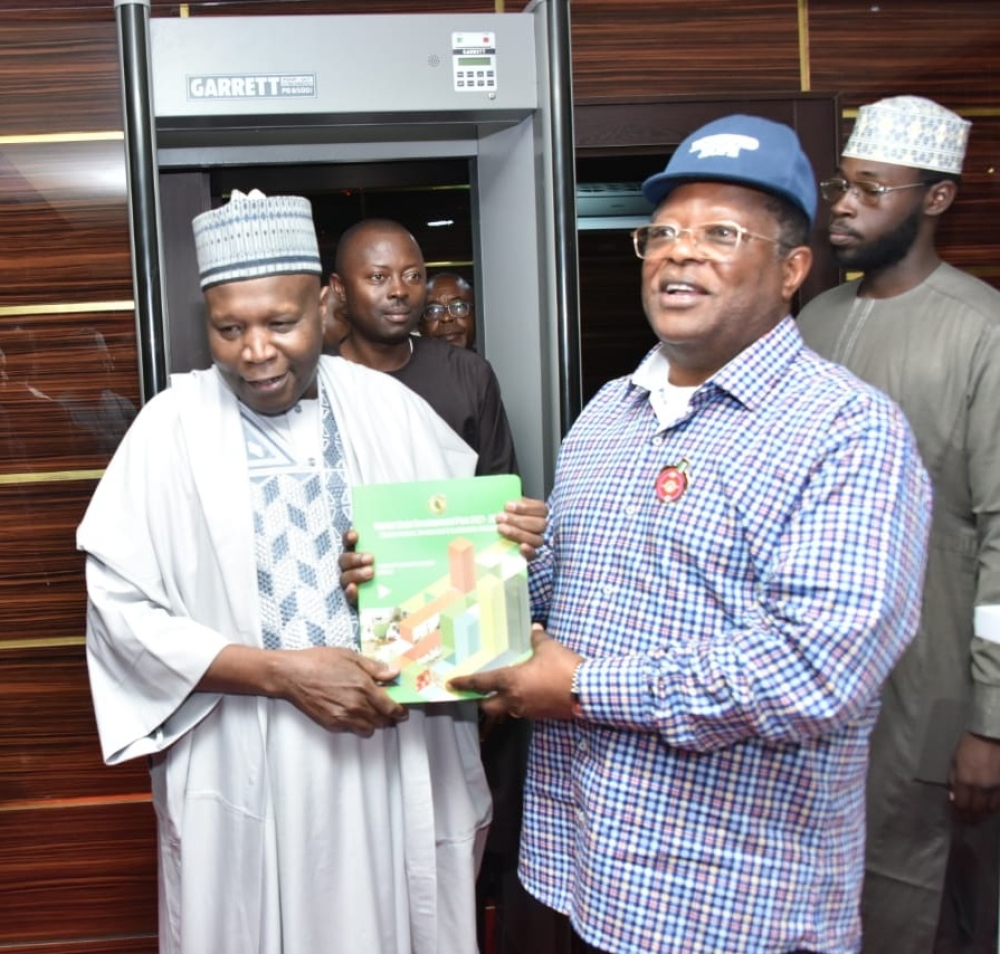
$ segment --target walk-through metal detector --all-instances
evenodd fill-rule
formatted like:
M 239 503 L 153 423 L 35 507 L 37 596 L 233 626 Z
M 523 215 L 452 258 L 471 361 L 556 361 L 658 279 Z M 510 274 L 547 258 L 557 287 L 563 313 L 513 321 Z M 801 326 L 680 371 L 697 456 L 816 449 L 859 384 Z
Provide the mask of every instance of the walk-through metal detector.
M 497 372 L 514 434 L 526 492 L 538 497 L 550 490 L 557 445 L 579 410 L 581 398 L 568 0 L 536 0 L 522 13 L 149 18 L 149 2 L 115 1 L 121 52 L 140 367 L 144 399 L 166 386 L 169 372 L 206 364 L 202 324 L 191 317 L 201 309 L 190 221 L 209 206 L 207 170 L 226 166 L 468 158 L 472 196 L 477 305 L 484 316 L 480 347 Z

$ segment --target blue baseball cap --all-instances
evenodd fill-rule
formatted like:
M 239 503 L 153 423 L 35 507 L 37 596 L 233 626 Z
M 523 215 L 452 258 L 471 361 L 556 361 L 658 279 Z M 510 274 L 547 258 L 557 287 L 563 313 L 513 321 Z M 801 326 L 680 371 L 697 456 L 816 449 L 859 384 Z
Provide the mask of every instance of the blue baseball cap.
M 805 213 L 811 227 L 815 219 L 817 204 L 816 176 L 795 132 L 788 126 L 759 117 L 737 114 L 710 122 L 687 137 L 672 155 L 664 171 L 648 178 L 642 185 L 643 196 L 655 207 L 678 186 L 687 183 L 707 181 L 727 182 L 761 190 L 785 198 Z

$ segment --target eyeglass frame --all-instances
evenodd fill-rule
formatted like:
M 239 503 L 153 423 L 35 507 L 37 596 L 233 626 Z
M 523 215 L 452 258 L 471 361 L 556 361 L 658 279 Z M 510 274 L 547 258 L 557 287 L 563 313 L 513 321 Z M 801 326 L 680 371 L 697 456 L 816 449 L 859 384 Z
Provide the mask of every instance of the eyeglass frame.
M 884 195 L 900 190 L 922 187 L 928 188 L 930 183 L 922 181 L 898 185 L 888 185 L 868 180 L 850 180 L 845 176 L 839 175 L 820 181 L 819 185 L 820 193 L 824 201 L 831 205 L 835 204 L 848 194 L 852 194 L 863 203 L 871 207 L 877 206 Z M 836 182 L 843 183 L 844 187 L 836 198 L 829 198 L 826 193 L 827 187 Z
M 695 235 L 696 230 L 703 230 L 713 226 L 726 226 L 735 230 L 738 237 L 732 248 L 732 256 L 720 258 L 710 253 L 707 257 L 712 260 L 722 262 L 729 261 L 736 257 L 748 238 L 755 238 L 770 242 L 780 247 L 783 243 L 781 239 L 754 232 L 736 222 L 729 220 L 721 220 L 703 223 L 699 225 L 686 228 L 677 228 L 675 238 L 666 246 L 666 250 L 673 248 L 685 233 L 690 236 L 690 243 L 693 248 L 719 250 L 718 246 L 703 246 Z M 652 229 L 669 227 L 663 224 L 652 223 L 635 229 L 631 233 L 635 254 L 641 260 L 646 261 L 648 257 L 640 253 L 639 244 L 639 235 L 644 232 L 648 233 Z
M 459 319 L 467 317 L 472 313 L 472 303 L 462 300 L 455 300 L 446 304 L 432 303 L 425 306 L 422 314 L 425 319 L 429 321 L 435 321 L 440 320 L 443 316 L 445 311 L 455 319 Z M 427 313 L 432 309 L 441 309 L 440 313 L 433 317 Z M 463 309 L 462 314 L 456 314 L 455 308 Z

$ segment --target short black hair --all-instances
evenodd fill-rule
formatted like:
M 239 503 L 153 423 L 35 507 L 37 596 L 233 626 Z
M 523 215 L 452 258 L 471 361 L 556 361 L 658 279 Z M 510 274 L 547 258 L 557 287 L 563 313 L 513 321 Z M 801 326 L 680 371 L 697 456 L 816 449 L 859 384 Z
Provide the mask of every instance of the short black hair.
M 776 219 L 779 229 L 779 248 L 786 252 L 794 248 L 807 245 L 811 229 L 809 220 L 803 210 L 786 198 L 775 194 L 767 193 L 765 207 Z
M 960 174 L 949 173 L 933 170 L 920 169 L 920 180 L 924 186 L 929 188 L 942 182 L 951 182 L 958 186 L 961 180 Z

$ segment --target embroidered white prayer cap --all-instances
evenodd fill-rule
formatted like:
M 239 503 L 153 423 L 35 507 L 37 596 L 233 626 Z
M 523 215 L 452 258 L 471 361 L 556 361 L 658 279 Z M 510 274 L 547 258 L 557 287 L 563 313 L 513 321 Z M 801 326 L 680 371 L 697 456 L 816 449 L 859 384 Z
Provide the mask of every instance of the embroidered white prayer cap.
M 929 99 L 915 96 L 896 96 L 860 107 L 854 128 L 842 153 L 844 157 L 862 159 L 957 175 L 961 173 L 971 122 Z
M 215 285 L 272 275 L 305 273 L 321 275 L 322 269 L 310 200 L 296 196 L 267 196 L 255 189 L 246 194 L 234 189 L 227 204 L 197 216 L 192 220 L 201 288 L 206 289 Z

